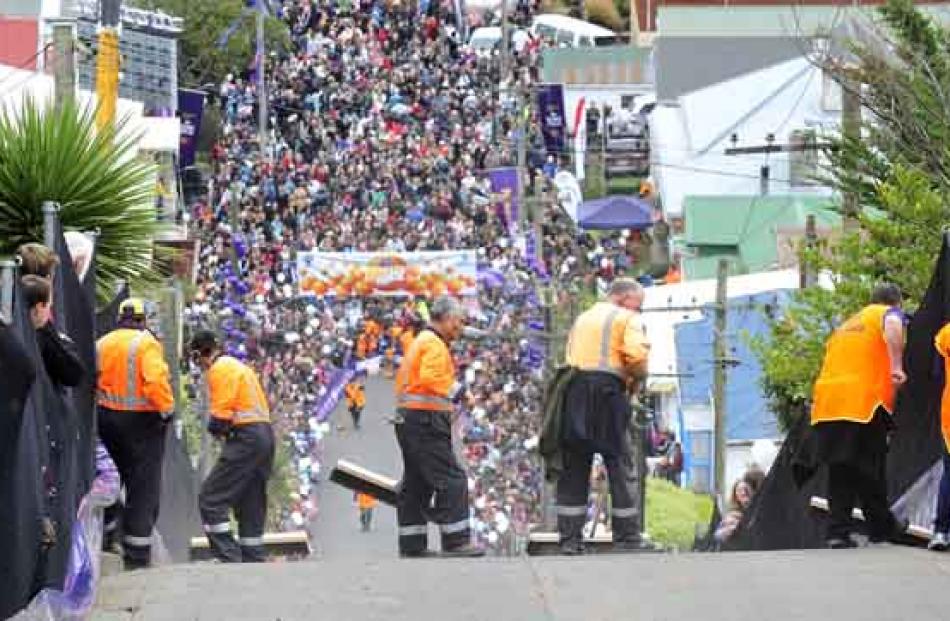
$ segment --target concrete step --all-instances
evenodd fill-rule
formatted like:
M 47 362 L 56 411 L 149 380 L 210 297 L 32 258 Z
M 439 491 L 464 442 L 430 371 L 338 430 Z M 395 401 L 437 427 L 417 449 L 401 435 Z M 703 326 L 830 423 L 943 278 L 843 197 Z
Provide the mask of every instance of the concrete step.
M 101 578 L 118 575 L 122 573 L 123 569 L 123 564 L 121 556 L 115 553 L 102 552 L 100 555 L 100 574 Z

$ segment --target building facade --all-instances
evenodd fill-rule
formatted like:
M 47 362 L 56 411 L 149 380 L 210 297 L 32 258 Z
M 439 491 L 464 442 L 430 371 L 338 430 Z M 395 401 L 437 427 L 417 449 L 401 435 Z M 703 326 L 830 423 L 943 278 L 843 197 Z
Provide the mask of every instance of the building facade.
M 177 108 L 178 89 L 177 70 L 177 38 L 182 32 L 183 20 L 160 12 L 140 10 L 123 6 L 120 12 L 120 68 L 119 97 L 143 102 L 146 115 L 165 116 L 174 115 Z M 94 90 L 95 86 L 98 42 L 98 3 L 93 0 L 80 0 L 74 3 L 74 16 L 77 20 L 77 38 L 92 53 L 79 55 L 77 65 L 77 83 L 80 88 Z

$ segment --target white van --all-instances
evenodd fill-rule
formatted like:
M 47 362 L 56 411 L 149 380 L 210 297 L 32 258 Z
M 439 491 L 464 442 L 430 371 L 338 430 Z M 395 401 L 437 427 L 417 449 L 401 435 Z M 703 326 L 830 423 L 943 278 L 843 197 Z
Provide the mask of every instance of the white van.
M 481 27 L 472 31 L 469 40 L 469 45 L 474 49 L 476 53 L 484 55 L 490 54 L 494 50 L 500 48 L 502 33 L 502 28 L 495 26 Z M 510 33 L 512 44 L 516 51 L 521 51 L 528 41 L 529 37 L 527 32 L 519 28 L 513 28 Z
M 558 47 L 598 47 L 612 45 L 618 42 L 619 38 L 616 33 L 608 29 L 589 22 L 558 14 L 541 14 L 534 18 L 530 31 L 533 36 L 553 40 Z

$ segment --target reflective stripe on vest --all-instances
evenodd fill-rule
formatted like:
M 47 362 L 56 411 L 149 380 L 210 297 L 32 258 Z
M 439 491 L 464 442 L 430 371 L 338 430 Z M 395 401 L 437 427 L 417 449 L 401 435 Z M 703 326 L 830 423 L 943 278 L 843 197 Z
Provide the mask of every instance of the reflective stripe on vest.
M 253 409 L 245 411 L 234 411 L 231 421 L 233 425 L 242 425 L 260 422 L 270 422 L 270 418 L 266 411 L 265 405 L 259 402 L 255 384 L 251 380 L 250 372 L 246 367 L 243 376 L 243 383 L 245 390 L 249 391 L 257 402 Z
M 140 345 L 145 336 L 145 332 L 141 332 L 131 340 L 127 353 L 126 368 L 126 396 L 118 395 L 101 390 L 97 391 L 98 402 L 106 407 L 114 407 L 119 410 L 138 410 L 149 409 L 151 405 L 147 398 L 136 396 L 137 380 L 137 358 Z
M 433 405 L 450 410 L 454 409 L 451 400 L 445 397 L 426 395 L 402 394 L 397 403 L 397 407 L 409 409 L 413 409 L 417 405 Z
M 624 378 L 624 371 L 622 367 L 614 366 L 610 364 L 610 350 L 613 324 L 617 316 L 621 312 L 622 308 L 615 308 L 608 313 L 602 325 L 601 341 L 597 366 L 591 367 L 582 367 L 581 370 L 588 371 L 596 371 L 609 373 Z M 569 337 L 569 348 L 574 336 L 573 331 Z
M 605 319 L 602 330 L 599 361 L 598 362 L 598 370 L 619 374 L 622 373 L 622 369 L 610 365 L 610 349 L 613 324 L 615 319 L 620 312 L 621 308 L 616 308 L 609 313 Z
M 269 418 L 261 409 L 255 409 L 250 411 L 235 411 L 232 418 L 232 423 L 237 425 L 244 424 L 248 424 L 258 422 L 268 422 Z

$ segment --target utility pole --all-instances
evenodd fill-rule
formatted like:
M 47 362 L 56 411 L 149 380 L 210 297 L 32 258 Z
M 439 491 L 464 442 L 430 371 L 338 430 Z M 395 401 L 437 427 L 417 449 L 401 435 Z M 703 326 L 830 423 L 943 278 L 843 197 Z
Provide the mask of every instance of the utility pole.
M 112 127 L 115 120 L 119 86 L 120 57 L 119 52 L 120 39 L 119 34 L 120 10 L 120 0 L 101 0 L 100 6 L 96 77 L 96 94 L 98 102 L 96 113 L 96 128 L 101 131 Z
M 605 197 L 609 195 L 609 182 L 607 152 L 607 141 L 608 129 L 607 108 L 606 104 L 601 103 L 601 109 L 600 120 L 601 124 L 600 143 L 600 150 L 603 196 Z
M 724 507 L 725 499 L 726 418 L 726 394 L 727 372 L 726 340 L 727 318 L 727 291 L 728 263 L 726 259 L 719 259 L 717 277 L 713 351 L 714 379 L 713 396 L 715 440 L 715 493 L 720 502 L 720 507 Z
M 842 134 L 846 142 L 860 139 L 861 125 L 861 104 L 858 90 L 861 86 L 852 80 L 846 80 L 841 84 L 842 94 Z M 852 191 L 846 191 L 842 196 L 843 218 L 843 225 L 845 232 L 854 231 L 857 227 L 857 218 L 859 211 L 858 198 L 856 193 Z
M 519 233 L 523 234 L 526 232 L 527 208 L 534 198 L 526 196 L 526 179 L 529 172 L 527 165 L 527 143 L 530 120 L 531 103 L 529 93 L 521 87 L 520 81 L 512 80 L 517 83 L 520 104 L 518 110 L 519 117 L 518 127 L 519 125 L 517 152 L 517 163 L 519 187 L 519 195 L 522 203 L 518 213 L 519 227 Z
M 264 73 L 265 69 L 265 39 L 264 35 L 265 15 L 265 0 L 257 0 L 256 29 L 256 41 L 257 51 L 256 66 L 258 109 L 259 149 L 260 147 L 259 164 L 261 168 L 261 180 L 258 190 L 260 205 L 263 210 L 265 204 L 264 181 L 263 176 L 266 157 L 268 116 L 267 103 L 266 82 Z
M 814 249 L 817 243 L 816 218 L 814 214 L 808 214 L 806 217 L 804 241 L 804 250 L 799 258 L 800 288 L 804 289 L 812 286 L 814 279 L 813 275 L 806 261 L 806 253 Z
M 75 98 L 76 82 L 75 49 L 73 26 L 73 21 L 69 19 L 56 19 L 52 25 L 53 31 L 54 67 L 54 98 L 56 111 L 60 111 L 65 103 Z
M 499 82 L 503 84 L 508 76 L 510 47 L 510 32 L 508 0 L 502 0 L 501 5 L 501 9 L 502 13 L 501 18 L 501 38 L 500 71 Z
M 638 46 L 640 33 L 639 22 L 639 13 L 637 4 L 637 0 L 629 0 L 630 37 L 630 44 L 634 46 Z

